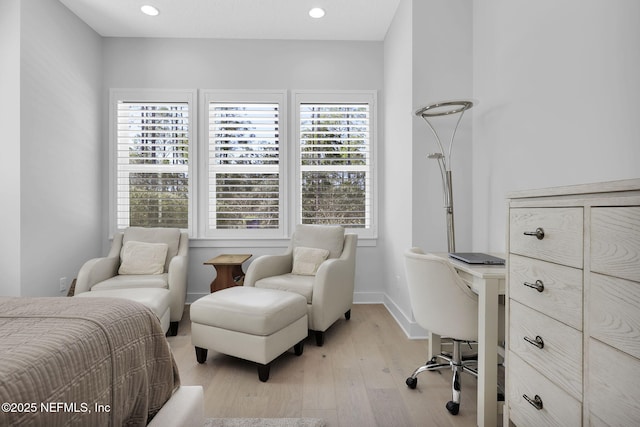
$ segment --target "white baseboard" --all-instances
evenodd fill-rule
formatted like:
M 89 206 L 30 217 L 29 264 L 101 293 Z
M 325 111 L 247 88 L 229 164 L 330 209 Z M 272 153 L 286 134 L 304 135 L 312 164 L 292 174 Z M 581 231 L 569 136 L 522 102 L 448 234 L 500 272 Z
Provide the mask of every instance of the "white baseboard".
M 409 318 L 405 314 L 389 296 L 382 292 L 373 293 L 365 292 L 356 292 L 354 295 L 354 304 L 383 304 L 409 339 L 424 339 L 428 338 L 428 331 L 421 327 L 414 321 Z
M 398 307 L 396 303 L 385 294 L 384 305 L 403 331 L 409 339 L 424 339 L 428 338 L 428 331 L 419 326 L 416 322 L 412 320 Z
M 381 292 L 354 292 L 354 304 L 384 304 L 385 294 Z

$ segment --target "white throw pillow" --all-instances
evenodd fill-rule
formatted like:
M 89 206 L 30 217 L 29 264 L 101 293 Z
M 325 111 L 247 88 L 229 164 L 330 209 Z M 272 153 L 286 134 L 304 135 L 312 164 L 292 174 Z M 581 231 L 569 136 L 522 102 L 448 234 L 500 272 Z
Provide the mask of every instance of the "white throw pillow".
M 119 275 L 134 275 L 132 274 L 145 275 L 162 274 L 164 271 L 164 267 L 168 249 L 167 243 L 150 243 L 134 241 L 128 241 L 124 243 L 121 252 L 121 264 L 118 271 Z
M 329 251 L 325 249 L 302 247 L 295 247 L 293 255 L 293 266 L 292 273 L 299 275 L 315 275 L 321 263 L 325 261 L 329 255 Z

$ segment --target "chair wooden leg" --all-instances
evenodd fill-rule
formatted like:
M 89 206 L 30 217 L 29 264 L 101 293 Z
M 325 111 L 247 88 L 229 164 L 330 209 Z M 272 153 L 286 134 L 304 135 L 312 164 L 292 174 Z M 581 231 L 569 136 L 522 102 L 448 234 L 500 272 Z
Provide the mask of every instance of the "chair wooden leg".
M 344 315 L 346 320 L 350 320 L 351 316 L 351 309 L 346 312 L 345 313 Z
M 303 354 L 304 345 L 304 341 L 301 341 L 295 345 L 294 348 L 294 352 L 296 356 L 299 356 Z
M 258 373 L 259 379 L 261 382 L 265 382 L 269 379 L 270 369 L 270 363 L 265 365 L 261 364 L 258 364 Z
M 196 346 L 195 349 L 197 362 L 201 364 L 206 362 L 207 357 L 208 349 L 202 348 Z
M 315 335 L 316 343 L 318 347 L 323 346 L 324 342 L 324 337 L 325 333 L 322 331 L 314 331 Z

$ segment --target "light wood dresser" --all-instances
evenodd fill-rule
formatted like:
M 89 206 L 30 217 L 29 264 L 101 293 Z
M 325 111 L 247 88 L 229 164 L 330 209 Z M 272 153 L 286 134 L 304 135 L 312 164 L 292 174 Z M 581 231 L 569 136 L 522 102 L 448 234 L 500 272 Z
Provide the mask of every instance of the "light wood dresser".
M 517 192 L 508 195 L 507 345 L 506 400 L 503 425 L 530 426 L 640 426 L 640 179 Z

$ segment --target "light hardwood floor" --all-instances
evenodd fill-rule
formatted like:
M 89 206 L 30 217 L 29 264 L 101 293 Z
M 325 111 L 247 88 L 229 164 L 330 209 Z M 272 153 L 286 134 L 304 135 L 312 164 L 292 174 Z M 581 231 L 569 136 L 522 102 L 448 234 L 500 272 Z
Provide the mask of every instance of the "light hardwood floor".
M 353 305 L 351 320 L 341 319 L 327 331 L 324 347 L 317 347 L 313 336 L 306 338 L 303 354 L 297 358 L 291 350 L 273 361 L 269 380 L 265 383 L 259 382 L 255 364 L 211 351 L 205 364 L 198 365 L 190 338 L 190 325 L 188 309 L 180 323 L 178 335 L 168 339 L 178 365 L 183 385 L 202 385 L 204 389 L 205 417 L 314 417 L 326 419 L 328 427 L 455 426 L 476 426 L 476 379 L 465 373 L 462 378 L 462 400 L 460 412 L 457 416 L 450 415 L 445 408 L 446 402 L 451 399 L 450 385 L 451 371 L 422 373 L 418 378 L 417 388 L 411 391 L 404 382 L 415 368 L 426 361 L 427 340 L 409 340 L 383 305 Z

